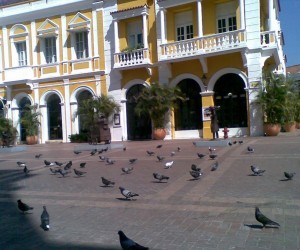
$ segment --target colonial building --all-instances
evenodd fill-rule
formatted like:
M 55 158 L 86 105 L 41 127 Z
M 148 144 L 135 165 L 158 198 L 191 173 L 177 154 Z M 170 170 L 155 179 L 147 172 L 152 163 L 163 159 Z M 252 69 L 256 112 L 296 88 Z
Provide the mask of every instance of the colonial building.
M 68 142 L 69 135 L 79 133 L 81 128 L 80 116 L 75 115 L 79 105 L 85 99 L 105 94 L 113 96 L 121 105 L 121 112 L 110 123 L 113 141 L 150 139 L 152 131 L 150 118 L 146 117 L 138 117 L 135 113 L 136 97 L 143 88 L 156 81 L 172 86 L 177 86 L 187 95 L 187 101 L 178 103 L 178 107 L 167 116 L 167 139 L 190 138 L 211 138 L 209 117 L 206 108 L 214 104 L 221 107 L 218 114 L 220 127 L 229 127 L 229 136 L 240 135 L 262 135 L 262 116 L 259 108 L 254 102 L 256 94 L 261 86 L 263 70 L 273 70 L 285 74 L 285 62 L 282 48 L 283 42 L 278 13 L 280 9 L 279 0 L 105 0 L 61 0 L 11 1 L 7 0 L 0 3 L 0 83 L 3 114 L 12 119 L 19 132 L 19 141 L 24 141 L 25 132 L 18 121 L 24 107 L 27 103 L 36 105 L 42 113 L 39 138 L 41 143 L 56 140 Z

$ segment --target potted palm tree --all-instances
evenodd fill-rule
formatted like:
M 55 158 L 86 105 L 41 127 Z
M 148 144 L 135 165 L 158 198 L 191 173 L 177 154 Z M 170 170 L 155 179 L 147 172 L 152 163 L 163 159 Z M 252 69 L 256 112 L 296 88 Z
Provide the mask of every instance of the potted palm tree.
M 26 141 L 28 145 L 36 144 L 38 140 L 38 132 L 40 124 L 40 119 L 41 113 L 37 111 L 37 106 L 35 105 L 31 105 L 27 104 L 21 113 L 20 119 L 20 123 L 22 124 L 25 129 L 26 137 Z
M 148 114 L 151 118 L 153 130 L 153 139 L 164 139 L 166 135 L 165 126 L 165 116 L 168 111 L 172 108 L 174 108 L 178 99 L 185 100 L 185 97 L 178 87 L 171 87 L 154 82 L 148 87 L 144 88 L 140 95 L 137 98 L 137 105 L 134 111 L 139 115 L 144 114 Z
M 282 75 L 278 75 L 271 72 L 267 72 L 269 73 L 264 73 L 263 82 L 263 88 L 258 94 L 256 99 L 257 103 L 261 105 L 264 115 L 264 131 L 266 135 L 270 136 L 274 136 L 278 135 L 281 129 L 281 124 L 283 124 L 283 119 L 285 111 L 285 105 L 287 89 L 285 83 L 285 77 Z
M 0 117 L 0 145 L 3 147 L 8 147 L 15 144 L 16 139 L 17 135 L 17 130 L 13 125 L 12 120 L 2 117 Z

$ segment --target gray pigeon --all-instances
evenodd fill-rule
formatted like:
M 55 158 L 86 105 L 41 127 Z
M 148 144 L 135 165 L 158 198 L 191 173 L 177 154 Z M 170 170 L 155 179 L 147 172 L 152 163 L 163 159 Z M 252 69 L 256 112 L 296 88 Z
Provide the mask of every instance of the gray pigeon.
M 284 172 L 285 177 L 289 180 L 292 180 L 294 176 L 296 173 L 292 173 Z
M 114 182 L 113 182 L 103 177 L 101 177 L 102 181 L 102 183 L 106 186 L 112 185 L 112 186 L 116 183 Z
M 254 149 L 252 147 L 248 146 L 247 148 L 247 152 L 252 153 L 254 153 Z
M 83 152 L 79 151 L 74 150 L 74 152 L 73 150 L 74 154 L 78 155 Z
M 213 160 L 218 157 L 217 156 L 216 154 L 211 154 L 210 153 L 209 158 Z
M 122 171 L 127 174 L 131 173 L 133 171 L 133 167 L 122 167 Z
M 121 231 L 118 231 L 119 236 L 120 244 L 123 250 L 148 250 L 149 248 L 140 245 L 134 241 L 130 239 L 120 230 Z
M 71 172 L 63 169 L 58 169 L 57 173 L 58 172 L 59 173 L 64 177 L 70 173 Z
M 258 207 L 256 207 L 255 210 L 255 217 L 257 221 L 263 224 L 263 227 L 269 226 L 274 227 L 280 227 L 280 225 L 278 223 L 271 220 L 265 216 L 261 213 Z
M 129 199 L 136 196 L 140 196 L 139 195 L 128 190 L 122 187 L 119 187 L 121 194 L 127 199 Z
M 137 158 L 131 158 L 133 159 L 129 159 L 129 163 L 132 164 L 136 162 L 137 160 Z
M 101 155 L 100 154 L 99 158 L 101 161 L 105 161 L 106 159 L 106 157 Z
M 262 170 L 255 166 L 251 165 L 251 169 L 254 175 L 257 176 L 261 176 L 265 171 L 266 170 Z
M 24 215 L 25 213 L 26 212 L 30 210 L 32 210 L 35 208 L 28 206 L 28 205 L 24 203 L 19 199 L 20 200 L 17 200 L 19 211 L 20 209 L 23 213 Z
M 205 157 L 205 154 L 199 153 L 197 153 L 197 156 L 201 159 Z
M 216 171 L 219 165 L 217 160 L 216 162 L 211 165 L 211 171 Z
M 110 165 L 114 164 L 115 162 L 116 161 L 109 158 L 107 158 L 106 161 L 107 164 Z
M 165 157 L 157 155 L 157 158 L 159 162 L 162 162 L 165 158 Z
M 45 204 L 43 207 L 43 211 L 41 215 L 41 226 L 40 224 L 41 228 L 42 228 L 46 231 L 48 231 L 50 228 L 50 224 L 49 226 L 50 220 L 49 215 L 46 209 L 46 208 Z
M 86 162 L 82 162 L 81 164 L 80 162 L 80 168 L 85 168 Z
M 59 173 L 59 169 L 57 169 L 49 168 L 52 173 L 54 174 Z
M 198 167 L 194 164 L 191 165 L 191 170 L 194 171 L 201 171 L 201 168 Z
M 161 182 L 163 180 L 168 180 L 169 178 L 170 177 L 157 173 L 153 173 L 153 177 Z
M 17 161 L 17 165 L 20 167 L 25 167 L 26 165 L 26 163 L 25 162 Z
M 55 161 L 55 164 L 59 166 L 61 166 L 65 163 L 61 162 Z
M 35 158 L 39 159 L 42 155 L 43 154 L 37 154 L 36 153 Z
M 202 175 L 201 171 L 190 171 L 191 176 L 195 179 L 201 178 L 199 177 Z
M 64 166 L 64 170 L 69 170 L 70 169 L 72 165 L 72 161 L 70 161 Z
M 155 153 L 151 151 L 147 151 L 149 150 L 146 151 L 149 156 L 153 156 Z
M 56 164 L 53 162 L 49 162 L 51 161 L 44 160 L 45 166 L 53 166 Z
M 95 155 L 97 151 L 97 149 L 93 149 L 90 153 L 91 156 Z
M 74 168 L 73 170 L 74 170 L 75 175 L 77 175 L 79 177 L 84 176 L 87 172 L 80 171 Z
M 27 167 L 26 164 L 23 170 L 24 174 L 27 175 L 28 175 L 30 171 Z

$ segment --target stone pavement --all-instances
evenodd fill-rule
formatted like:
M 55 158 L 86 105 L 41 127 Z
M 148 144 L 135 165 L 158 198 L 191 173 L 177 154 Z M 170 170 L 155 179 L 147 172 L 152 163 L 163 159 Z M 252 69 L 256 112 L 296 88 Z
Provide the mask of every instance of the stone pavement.
M 112 143 L 112 148 L 102 155 L 117 161 L 113 166 L 99 160 L 98 154 L 90 157 L 87 144 L 85 151 L 78 155 L 73 154 L 74 148 L 83 147 L 83 144 L 51 144 L 27 146 L 27 150 L 22 152 L 0 153 L 0 249 L 74 249 L 83 250 L 87 249 L 112 250 L 120 249 L 117 231 L 122 230 L 131 238 L 151 249 L 165 250 L 228 249 L 300 249 L 300 132 L 282 134 L 277 137 L 230 138 L 233 140 L 243 140 L 242 144 L 216 148 L 219 170 L 211 172 L 210 167 L 215 160 L 208 159 L 208 147 L 195 147 L 192 140 L 125 142 Z M 85 169 L 80 169 L 87 172 L 85 177 L 76 177 L 73 172 L 64 178 L 59 175 L 53 175 L 43 163 L 45 159 L 51 161 L 73 161 L 73 168 L 79 169 L 80 162 L 87 162 Z M 281 225 L 280 229 L 268 228 L 262 229 L 260 224 L 255 219 L 253 212 L 256 205 L 264 214 Z M 50 231 L 45 232 L 39 227 L 43 204 L 46 205 L 50 216 Z M 118 186 L 122 186 L 140 195 L 136 200 L 126 201 L 119 192 Z M 164 163 L 158 162 L 156 156 L 147 156 L 146 149 L 166 157 L 165 162 L 173 159 L 174 163 L 171 169 L 164 169 Z M 191 164 L 198 164 L 204 173 L 200 180 L 193 180 L 189 173 Z M 24 215 L 16 208 L 18 199 L 34 207 L 32 213 Z M 132 174 L 122 174 L 121 167 L 128 166 L 129 158 L 138 158 Z M 263 176 L 252 176 L 249 167 L 254 164 L 267 171 Z M 152 176 L 154 171 L 170 176 L 169 182 L 156 182 Z M 116 182 L 115 187 L 102 187 L 101 175 Z M 31 171 L 29 175 L 25 176 L 22 168 L 17 166 L 16 161 L 25 161 Z M 292 181 L 285 181 L 283 171 L 298 173 Z M 247 153 L 246 146 L 253 146 L 255 153 Z M 207 154 L 203 160 L 197 157 L 197 152 Z M 34 157 L 38 152 L 43 154 L 39 160 Z M 164 145 L 159 149 L 155 148 L 159 144 Z M 177 146 L 181 146 L 181 151 L 177 152 Z M 176 152 L 174 156 L 170 156 L 172 150 Z M 123 145 L 128 149 L 124 152 Z

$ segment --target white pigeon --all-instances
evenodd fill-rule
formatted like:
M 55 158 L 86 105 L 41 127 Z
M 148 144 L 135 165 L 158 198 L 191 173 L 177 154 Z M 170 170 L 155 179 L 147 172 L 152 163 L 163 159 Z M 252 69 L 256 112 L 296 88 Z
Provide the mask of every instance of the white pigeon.
M 171 162 L 166 162 L 165 165 L 165 169 L 171 168 L 174 162 L 175 161 L 169 161 Z

